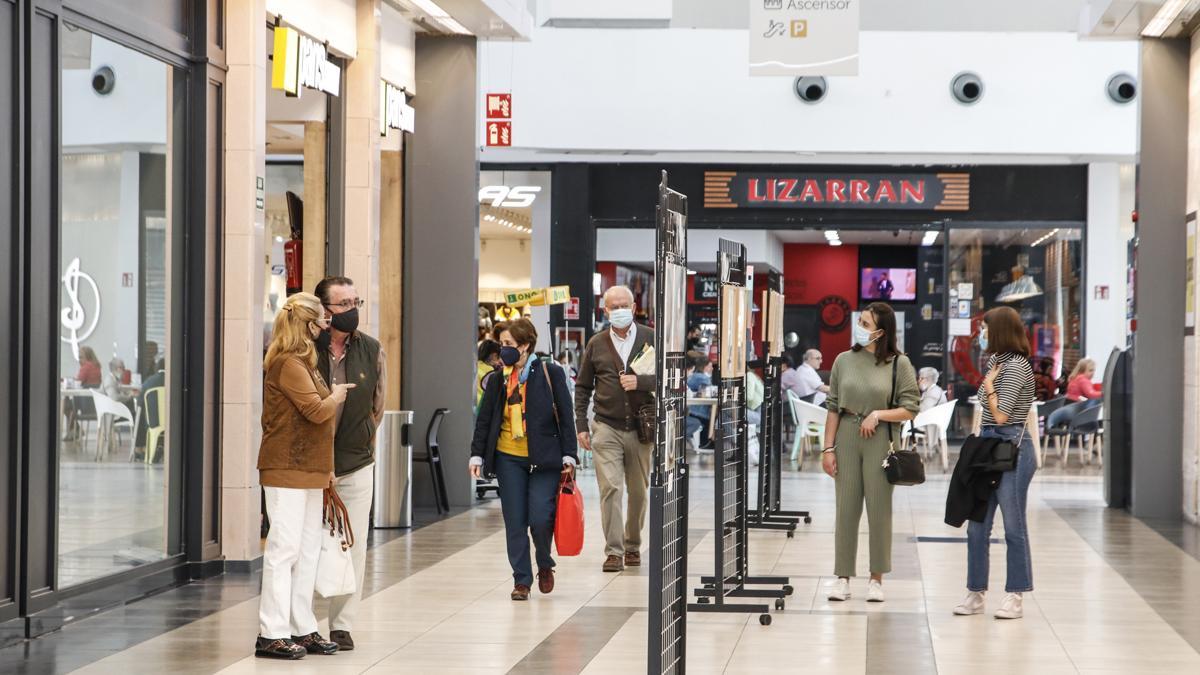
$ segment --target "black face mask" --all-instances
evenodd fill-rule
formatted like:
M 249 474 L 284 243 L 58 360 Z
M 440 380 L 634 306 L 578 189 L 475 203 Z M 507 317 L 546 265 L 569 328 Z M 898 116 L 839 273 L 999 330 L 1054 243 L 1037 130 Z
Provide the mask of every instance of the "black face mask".
M 332 341 L 332 336 L 330 331 L 328 329 L 320 331 L 314 341 L 319 354 L 328 351 Z
M 334 314 L 331 319 L 331 326 L 336 329 L 344 333 L 352 333 L 356 331 L 359 322 L 358 309 L 354 308 L 339 314 Z

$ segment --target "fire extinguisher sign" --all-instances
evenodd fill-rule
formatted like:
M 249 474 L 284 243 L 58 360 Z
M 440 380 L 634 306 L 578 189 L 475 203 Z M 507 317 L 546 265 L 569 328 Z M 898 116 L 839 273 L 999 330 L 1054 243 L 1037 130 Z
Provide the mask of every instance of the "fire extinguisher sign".
M 485 99 L 486 118 L 484 134 L 485 145 L 489 147 L 510 147 L 512 143 L 512 93 L 487 93 Z

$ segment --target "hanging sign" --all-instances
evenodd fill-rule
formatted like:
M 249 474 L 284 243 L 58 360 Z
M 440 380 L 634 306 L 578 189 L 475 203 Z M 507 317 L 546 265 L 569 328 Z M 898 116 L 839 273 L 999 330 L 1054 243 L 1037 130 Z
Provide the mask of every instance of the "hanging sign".
M 411 133 L 415 132 L 415 109 L 407 103 L 407 96 L 404 90 L 381 79 L 380 84 L 380 136 L 386 136 L 389 128 Z
M 512 130 L 512 93 L 487 93 L 485 97 L 485 111 L 486 115 L 485 132 L 485 144 L 490 147 L 510 147 Z
M 488 120 L 486 124 L 486 130 L 485 137 L 486 145 L 490 147 L 511 147 L 511 122 L 507 121 Z
M 749 51 L 750 76 L 857 75 L 859 55 L 859 0 L 748 0 L 750 4 Z
M 564 285 L 541 288 L 533 288 L 506 292 L 505 297 L 505 303 L 511 307 L 518 307 L 526 305 L 539 306 L 570 303 L 571 299 L 569 286 Z
M 970 175 L 966 173 L 889 174 L 819 173 L 808 174 L 725 171 L 705 171 L 705 208 L 833 209 L 844 210 L 869 209 L 951 211 L 969 211 Z
M 580 314 L 580 297 L 571 297 L 569 302 L 564 306 L 564 319 L 568 321 L 575 321 L 579 320 Z
M 282 90 L 289 96 L 300 97 L 302 88 L 310 88 L 334 96 L 339 96 L 341 71 L 339 67 L 328 60 L 325 46 L 291 28 L 276 25 L 274 29 L 274 47 L 272 69 L 272 88 Z

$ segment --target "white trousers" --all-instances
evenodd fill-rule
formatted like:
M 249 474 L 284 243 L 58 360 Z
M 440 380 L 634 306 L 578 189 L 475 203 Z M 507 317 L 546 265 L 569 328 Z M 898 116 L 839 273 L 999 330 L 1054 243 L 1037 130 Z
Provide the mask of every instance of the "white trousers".
M 264 556 L 260 604 L 260 636 L 270 639 L 280 639 L 306 635 L 318 631 L 318 626 L 312 606 L 318 557 L 321 549 L 322 489 L 263 487 L 270 527 Z
M 352 594 L 334 597 L 330 601 L 329 621 L 330 630 L 351 631 L 354 618 L 362 597 L 370 511 L 372 506 L 374 486 L 374 463 L 337 479 L 336 490 L 346 506 L 355 540 L 351 552 L 356 580 L 356 591 Z

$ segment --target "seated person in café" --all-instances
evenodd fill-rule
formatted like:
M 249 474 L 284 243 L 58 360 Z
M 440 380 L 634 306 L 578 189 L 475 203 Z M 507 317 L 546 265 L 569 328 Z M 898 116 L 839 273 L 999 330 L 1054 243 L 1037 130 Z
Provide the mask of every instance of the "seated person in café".
M 1055 398 L 1058 394 L 1059 389 L 1057 379 L 1053 376 L 1054 363 L 1054 359 L 1050 357 L 1045 357 L 1040 360 L 1034 374 L 1037 400 L 1042 401 L 1047 401 Z
M 155 371 L 143 381 L 140 396 L 143 413 L 140 417 L 135 443 L 135 455 L 143 459 L 147 451 L 145 447 L 147 430 L 152 422 L 156 427 L 163 423 L 160 419 L 160 412 L 157 406 L 157 399 L 147 397 L 147 391 L 165 386 L 165 361 L 160 357 L 155 365 Z M 161 453 L 154 455 L 161 462 Z M 148 450 L 155 453 L 157 448 Z M 160 435 L 160 439 L 166 437 Z
M 686 424 L 686 432 L 689 439 L 698 429 L 700 433 L 700 449 L 708 450 L 712 448 L 709 436 L 709 426 L 711 414 L 711 405 L 695 405 L 689 406 Z M 713 370 L 713 363 L 706 357 L 700 356 L 692 364 L 693 369 L 686 382 L 687 387 L 693 396 L 704 396 L 712 383 L 711 375 Z
M 927 367 L 920 370 L 918 376 L 918 386 L 921 392 L 920 407 L 920 412 L 924 412 L 947 402 L 947 398 L 944 391 L 938 384 L 940 374 L 935 368 Z
M 800 390 L 796 393 L 803 399 L 808 400 L 815 405 L 823 405 L 830 388 L 823 381 L 818 373 L 823 361 L 823 357 L 820 351 L 816 349 L 810 349 L 805 352 L 804 363 L 797 370 L 800 383 Z
M 90 396 L 64 396 L 63 411 L 65 419 L 63 440 L 78 440 L 82 437 L 79 423 L 80 419 L 95 420 L 95 405 Z M 95 389 L 100 388 L 102 381 L 102 368 L 99 360 L 93 349 L 87 346 L 79 346 L 79 367 L 74 379 L 78 382 L 77 387 L 83 389 Z
M 1086 400 L 1099 400 L 1102 396 L 1102 387 L 1093 383 L 1092 379 L 1095 375 L 1096 367 L 1094 360 L 1085 357 L 1077 363 L 1069 378 L 1066 394 L 1066 398 L 1072 402 L 1078 402 Z
M 1073 409 L 1070 405 L 1083 402 L 1081 409 L 1086 410 L 1102 403 L 1102 386 L 1093 383 L 1092 378 L 1095 373 L 1095 363 L 1092 359 L 1084 358 L 1079 361 L 1067 379 L 1067 386 L 1065 394 L 1067 405 L 1051 413 L 1046 422 L 1047 428 L 1063 427 L 1070 424 L 1073 415 L 1077 414 L 1082 411 Z

